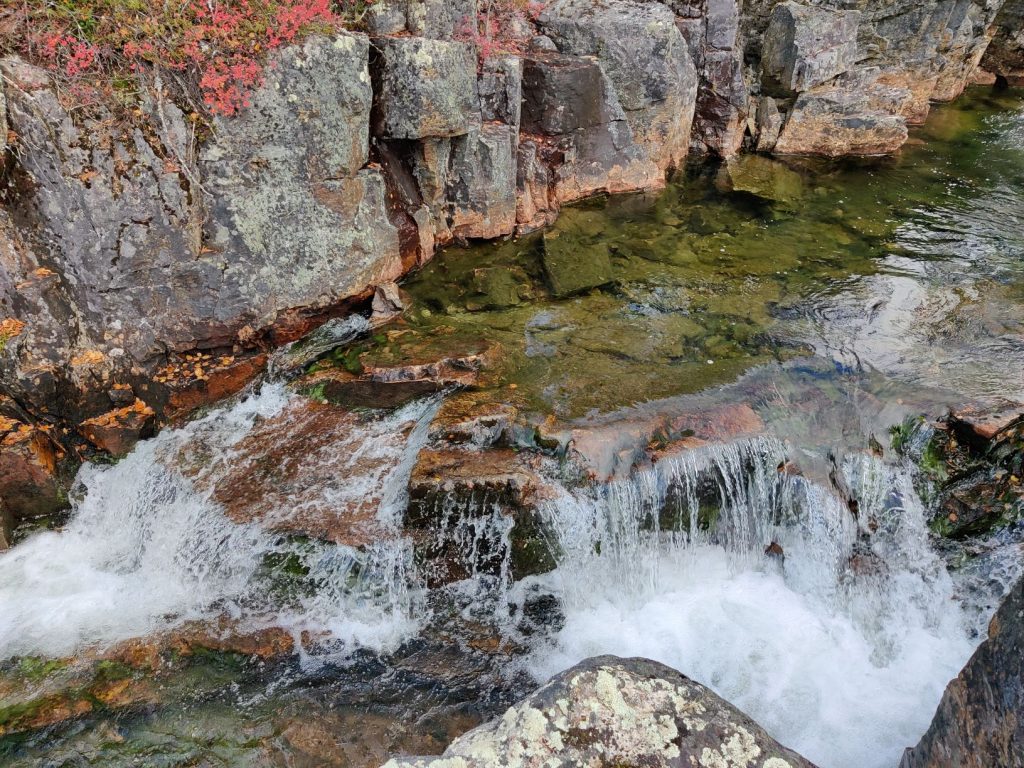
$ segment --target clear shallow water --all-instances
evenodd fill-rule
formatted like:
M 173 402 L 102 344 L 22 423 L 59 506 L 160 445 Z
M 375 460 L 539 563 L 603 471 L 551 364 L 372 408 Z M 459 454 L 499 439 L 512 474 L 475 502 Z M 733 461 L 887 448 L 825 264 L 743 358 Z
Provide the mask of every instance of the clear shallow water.
M 1018 96 L 974 90 L 957 103 L 940 107 L 899 156 L 885 160 L 832 162 L 791 160 L 781 171 L 800 194 L 776 204 L 745 193 L 725 192 L 722 168 L 696 167 L 661 194 L 605 198 L 564 212 L 547 237 L 560 248 L 608 255 L 612 282 L 597 291 L 567 299 L 552 299 L 545 282 L 545 238 L 537 235 L 502 245 L 449 250 L 406 285 L 422 309 L 411 329 L 427 334 L 442 326 L 474 339 L 482 335 L 503 345 L 502 383 L 515 383 L 530 407 L 569 418 L 726 383 L 750 367 L 811 350 L 844 366 L 930 387 L 946 388 L 959 397 L 984 396 L 1024 397 L 1024 117 Z M 413 333 L 377 352 L 384 360 L 418 341 Z M 513 286 L 493 285 L 492 269 L 513 267 Z
M 593 653 L 642 654 L 675 665 L 745 709 L 781 740 L 828 768 L 891 766 L 926 727 L 943 688 L 971 652 L 991 606 L 969 595 L 932 550 L 907 468 L 862 456 L 868 440 L 904 417 L 975 399 L 1024 396 L 1024 115 L 1018 97 L 978 95 L 936 111 L 917 144 L 892 161 L 796 165 L 803 189 L 796 208 L 724 191 L 718 169 L 698 168 L 660 194 L 597 201 L 565 212 L 555 229 L 564 245 L 608 250 L 614 281 L 593 293 L 555 300 L 546 288 L 541 237 L 445 253 L 407 285 L 415 300 L 414 318 L 388 340 L 365 343 L 367 358 L 397 362 L 428 347 L 451 351 L 487 339 L 502 344 L 501 364 L 487 383 L 496 399 L 513 396 L 536 414 L 579 425 L 621 418 L 637 403 L 654 410 L 740 400 L 751 404 L 768 426 L 768 441 L 711 448 L 682 465 L 589 491 L 568 484 L 545 514 L 564 552 L 558 570 L 510 589 L 482 577 L 432 595 L 422 584 L 410 542 L 398 528 L 408 474 L 438 402 L 414 403 L 396 412 L 368 414 L 315 434 L 290 414 L 298 399 L 277 385 L 146 443 L 115 467 L 85 467 L 72 521 L 61 531 L 39 533 L 0 557 L 0 656 L 59 656 L 141 635 L 224 618 L 246 630 L 280 625 L 303 647 L 294 664 L 263 672 L 221 660 L 160 682 L 159 704 L 111 716 L 102 713 L 24 740 L 0 738 L 0 756 L 15 765 L 187 765 L 206 760 L 225 765 L 376 765 L 392 749 L 439 750 L 452 735 L 497 712 L 523 687 L 522 669 L 541 678 Z M 280 522 L 330 507 L 370 510 L 378 539 L 369 547 L 311 541 L 282 532 Z M 238 466 L 280 461 L 273 448 L 291 438 L 310 471 L 303 481 L 258 497 L 236 479 Z M 846 477 L 872 500 L 874 531 L 854 524 L 825 484 L 828 452 L 847 456 Z M 703 511 L 685 492 L 667 503 L 669 489 L 692 489 L 708 468 L 717 479 L 719 520 L 711 534 L 691 524 Z M 527 635 L 519 621 L 531 599 L 546 591 L 559 597 L 561 614 Z M 489 267 L 514 274 L 515 299 L 484 309 Z M 806 469 L 806 480 L 789 479 L 775 470 L 783 453 Z M 233 494 L 262 510 L 258 521 L 231 512 Z M 773 540 L 786 551 L 784 567 L 762 553 Z M 501 646 L 495 637 L 516 642 L 517 652 L 477 650 Z M 266 429 L 276 420 L 293 425 L 297 436 Z M 396 730 L 416 733 L 413 742 L 382 735 Z

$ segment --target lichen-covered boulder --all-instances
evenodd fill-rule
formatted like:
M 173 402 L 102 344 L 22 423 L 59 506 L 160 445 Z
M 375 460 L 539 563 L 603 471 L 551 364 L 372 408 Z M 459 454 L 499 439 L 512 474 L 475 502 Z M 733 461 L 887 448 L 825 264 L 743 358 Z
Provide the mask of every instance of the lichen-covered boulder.
M 272 321 L 275 311 L 288 307 L 326 307 L 364 290 L 367 286 L 395 279 L 402 272 L 397 233 L 386 215 L 384 182 L 378 170 L 364 167 L 368 160 L 368 124 L 372 97 L 368 70 L 369 42 L 364 36 L 341 35 L 330 41 L 318 37 L 281 52 L 275 67 L 267 69 L 266 84 L 253 95 L 252 106 L 233 118 L 218 120 L 216 139 L 203 153 L 201 165 L 208 197 L 206 248 L 211 265 L 224 271 L 217 312 L 199 310 L 198 315 L 255 315 L 257 327 Z
M 919 743 L 905 753 L 900 768 L 945 768 L 952 765 L 961 768 L 1021 768 L 1024 764 L 1024 718 L 1020 717 L 1024 709 L 1024 580 L 1019 580 L 990 623 L 988 639 L 979 647 L 958 676 L 948 685 L 931 724 Z
M 912 96 L 907 90 L 877 82 L 869 75 L 842 77 L 836 82 L 817 87 L 799 95 L 789 112 L 774 148 L 775 154 L 809 154 L 836 157 L 847 155 L 880 155 L 896 151 L 907 139 L 907 121 L 902 112 L 903 106 Z
M 821 7 L 810 7 L 793 1 L 777 4 L 772 12 L 762 45 L 762 68 L 764 84 L 784 93 L 804 91 L 823 83 L 852 68 L 857 60 L 857 33 L 859 13 L 855 11 L 839 11 Z
M 541 28 L 555 43 L 561 53 L 584 57 L 595 57 L 612 84 L 616 100 L 629 124 L 633 143 L 643 149 L 646 157 L 662 170 L 679 165 L 688 152 L 697 85 L 697 74 L 687 44 L 676 25 L 674 13 L 658 3 L 640 3 L 629 0 L 612 0 L 599 4 L 584 0 L 557 0 L 547 6 L 540 18 Z
M 373 66 L 375 104 L 372 126 L 376 135 L 390 139 L 419 139 L 427 137 L 447 137 L 463 135 L 480 122 L 477 77 L 477 59 L 475 49 L 470 43 L 407 37 L 376 38 L 374 44 L 376 55 Z
M 380 0 L 367 6 L 364 21 L 371 34 L 380 35 L 400 34 L 407 32 L 415 36 L 436 39 L 450 39 L 461 27 L 470 25 L 475 19 L 478 9 L 477 0 Z
M 388 217 L 381 171 L 368 165 L 370 112 L 369 41 L 365 36 L 341 34 L 331 38 L 317 36 L 275 52 L 250 106 L 231 118 L 217 118 L 205 143 L 157 79 L 142 79 L 140 110 L 130 122 L 99 104 L 88 112 L 71 109 L 47 72 L 11 58 L 1 61 L 10 125 L 19 145 L 8 170 L 17 188 L 0 211 L 0 315 L 17 316 L 26 326 L 0 358 L 0 385 L 34 412 L 75 424 L 122 406 L 108 392 L 132 391 L 162 415 L 177 390 L 156 375 L 170 353 L 217 349 L 233 355 L 280 331 L 277 341 L 300 336 L 310 315 L 396 277 L 403 269 L 397 232 Z M 194 406 L 231 392 L 210 385 L 193 400 Z
M 560 674 L 500 718 L 457 738 L 441 757 L 395 758 L 384 768 L 536 768 L 556 766 L 611 768 L 622 766 L 732 768 L 813 768 L 811 763 L 774 741 L 758 724 L 706 688 L 663 664 L 647 660 L 603 656 L 590 659 Z

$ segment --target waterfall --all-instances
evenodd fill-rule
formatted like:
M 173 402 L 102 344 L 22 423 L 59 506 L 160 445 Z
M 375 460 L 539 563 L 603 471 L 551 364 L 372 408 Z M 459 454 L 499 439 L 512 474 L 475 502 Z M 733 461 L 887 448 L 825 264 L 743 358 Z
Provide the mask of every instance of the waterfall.
M 262 390 L 177 429 L 165 429 L 156 438 L 141 442 L 129 456 L 113 466 L 85 464 L 79 474 L 69 524 L 61 531 L 37 533 L 0 558 L 0 657 L 22 654 L 67 655 L 91 645 L 105 646 L 128 638 L 176 628 L 190 621 L 230 617 L 242 630 L 271 625 L 328 636 L 343 644 L 388 649 L 417 630 L 421 607 L 410 542 L 398 532 L 410 472 L 438 403 L 432 400 L 417 402 L 390 414 L 368 418 L 351 431 L 332 434 L 322 454 L 342 468 L 392 450 L 395 454 L 387 470 L 359 478 L 359 482 L 312 489 L 323 498 L 287 498 L 282 505 L 340 504 L 354 496 L 380 496 L 376 515 L 383 535 L 363 548 L 315 541 L 274 533 L 259 523 L 229 520 L 214 495 L 217 481 L 240 462 L 239 447 L 256 426 L 282 414 L 297 399 L 281 384 L 266 384 Z M 412 431 L 401 427 L 415 421 Z
M 63 655 L 200 621 L 231 620 L 242 630 L 276 626 L 315 640 L 314 650 L 298 645 L 301 662 L 315 665 L 360 647 L 387 653 L 423 630 L 430 615 L 427 585 L 458 580 L 444 589 L 463 618 L 501 625 L 525 650 L 520 662 L 540 680 L 598 652 L 647 656 L 675 666 L 748 712 L 782 741 L 828 768 L 895 765 L 901 749 L 920 737 L 948 679 L 954 677 L 974 646 L 947 570 L 929 545 L 924 510 L 907 468 L 858 454 L 835 463 L 836 483 L 815 482 L 791 467 L 789 445 L 768 436 L 690 450 L 606 484 L 581 484 L 568 480 L 552 462 L 535 515 L 558 563 L 551 572 L 514 582 L 511 556 L 515 522 L 500 494 L 436 495 L 421 510 L 420 530 L 408 530 L 408 480 L 439 402 L 432 398 L 316 431 L 301 421 L 304 401 L 279 384 L 265 384 L 261 391 L 144 442 L 117 465 L 82 467 L 70 521 L 62 531 L 37 533 L 0 558 L 0 655 Z M 296 429 L 301 464 L 313 473 L 308 487 L 275 489 L 250 501 L 267 507 L 258 521 L 231 519 L 222 486 L 240 466 L 264 460 L 268 423 Z M 289 535 L 275 528 L 291 511 L 371 507 L 376 527 L 373 538 L 357 546 Z M 517 621 L 528 594 L 555 595 L 561 607 L 562 622 L 518 635 Z
M 566 622 L 546 646 L 535 649 L 527 665 L 540 679 L 598 652 L 646 656 L 667 663 L 711 687 L 754 717 L 786 744 L 829 768 L 895 765 L 904 746 L 914 743 L 926 726 L 945 685 L 971 653 L 972 644 L 946 568 L 929 546 L 924 509 L 914 490 L 909 470 L 868 455 L 850 456 L 836 467 L 856 506 L 832 489 L 785 470 L 786 446 L 770 437 L 699 449 L 658 463 L 651 469 L 595 489 L 566 490 L 542 509 L 563 554 L 558 570 L 539 579 L 561 598 Z

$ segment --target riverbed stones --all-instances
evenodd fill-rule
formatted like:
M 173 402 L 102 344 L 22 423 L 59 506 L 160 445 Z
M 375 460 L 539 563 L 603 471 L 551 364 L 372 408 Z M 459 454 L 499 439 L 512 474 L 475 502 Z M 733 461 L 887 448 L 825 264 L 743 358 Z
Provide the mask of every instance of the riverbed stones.
M 1019 768 L 1024 765 L 1024 720 L 1020 715 L 1024 708 L 1024 580 L 1019 580 L 1007 596 L 989 625 L 988 637 L 975 652 L 960 673 L 947 687 L 930 726 L 918 744 L 905 752 L 900 768 L 944 768 L 955 765 L 961 768 Z
M 373 125 L 375 134 L 388 139 L 415 139 L 463 135 L 480 122 L 476 70 L 476 56 L 473 46 L 468 43 L 409 37 L 375 38 L 374 46 L 378 58 L 373 69 L 375 98 Z
M 456 739 L 440 757 L 394 758 L 383 768 L 539 768 L 556 764 L 605 768 L 628 765 L 667 766 L 689 765 L 728 768 L 813 768 L 811 763 L 772 739 L 758 724 L 702 685 L 664 665 L 645 659 L 604 656 L 591 658 L 555 676 L 541 688 L 498 718 Z
M 762 46 L 761 64 L 764 88 L 783 94 L 801 92 L 826 82 L 853 67 L 857 59 L 857 32 L 860 13 L 856 11 L 839 11 L 824 7 L 814 7 L 791 1 L 780 3 L 773 8 Z

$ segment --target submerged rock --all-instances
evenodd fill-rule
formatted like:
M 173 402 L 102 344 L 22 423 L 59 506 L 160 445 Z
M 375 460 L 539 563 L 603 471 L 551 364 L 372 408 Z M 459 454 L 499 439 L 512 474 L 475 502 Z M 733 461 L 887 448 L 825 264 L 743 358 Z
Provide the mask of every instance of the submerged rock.
M 553 294 L 557 297 L 564 297 L 610 283 L 613 278 L 612 267 L 607 243 L 584 243 L 570 233 L 555 231 L 545 233 L 544 240 L 543 264 Z
M 1024 667 L 1024 578 L 1014 587 L 990 623 L 988 637 L 973 655 L 959 675 L 948 685 L 929 729 L 916 746 L 906 751 L 900 768 L 946 768 L 951 765 L 960 768 L 1019 768 L 1024 765 Z
M 793 204 L 803 195 L 804 189 L 802 177 L 781 162 L 756 155 L 746 155 L 730 159 L 724 167 L 725 184 L 733 191 L 747 193 L 771 202 Z
M 589 659 L 560 674 L 502 716 L 456 739 L 440 757 L 396 758 L 385 764 L 385 768 L 540 768 L 544 766 L 587 766 L 591 768 L 618 768 L 622 766 L 704 766 L 708 768 L 814 768 L 811 763 L 773 740 L 759 725 L 711 691 L 663 664 L 643 659 L 603 656 Z

